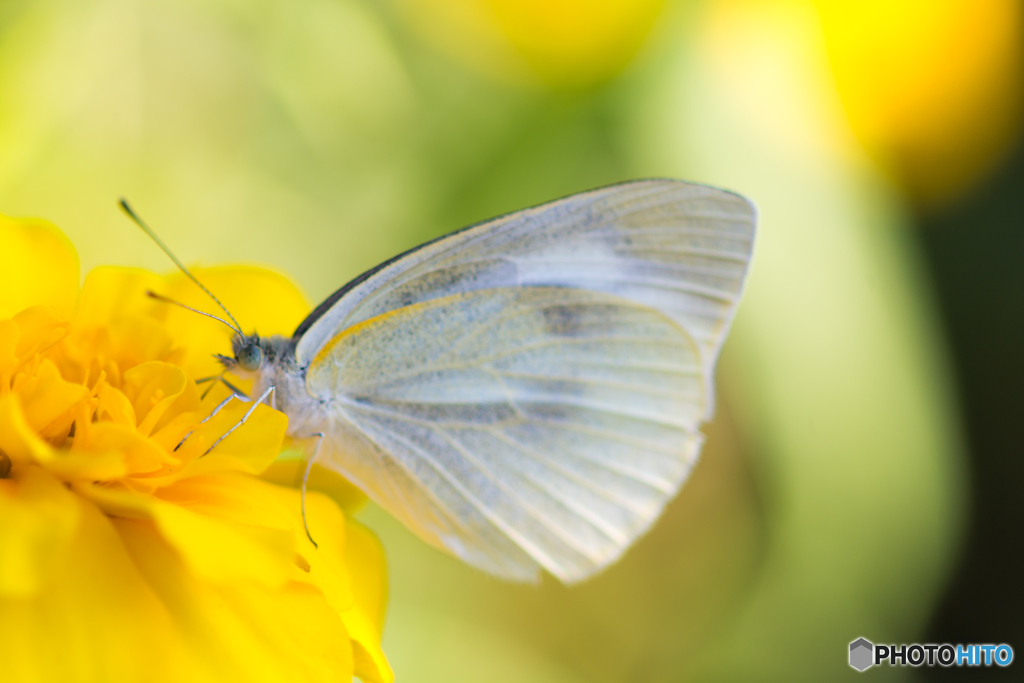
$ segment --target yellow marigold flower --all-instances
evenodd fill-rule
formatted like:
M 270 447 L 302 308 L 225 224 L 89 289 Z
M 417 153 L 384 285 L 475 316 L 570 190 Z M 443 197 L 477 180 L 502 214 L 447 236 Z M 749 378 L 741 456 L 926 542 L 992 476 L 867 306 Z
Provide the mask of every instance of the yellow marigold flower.
M 1020 132 L 1024 97 L 1024 7 L 1016 0 L 907 0 L 895 3 L 882 0 L 843 1 L 839 0 L 814 0 L 838 91 L 854 132 L 869 151 L 904 187 L 926 203 L 939 204 L 973 187 L 1012 147 Z
M 101 268 L 91 272 L 78 293 L 78 264 L 73 248 L 56 228 L 42 221 L 18 221 L 0 217 L 0 640 L 4 645 L 0 676 L 5 681 L 339 681 L 358 676 L 365 681 L 392 681 L 392 674 L 379 647 L 386 588 L 382 551 L 373 535 L 350 519 L 330 497 L 312 492 L 307 498 L 308 520 L 319 549 L 304 536 L 297 490 L 257 478 L 279 456 L 288 418 L 266 406 L 258 406 L 249 420 L 205 456 L 207 450 L 250 406 L 235 400 L 205 424 L 201 421 L 227 394 L 223 387 L 201 399 L 194 378 L 217 368 L 209 353 L 226 350 L 228 340 L 204 318 L 146 299 L 146 288 L 188 300 L 184 279 L 128 269 Z M 202 273 L 247 322 L 267 333 L 284 331 L 306 312 L 306 302 L 285 278 L 255 268 L 222 268 Z
M 664 0 L 400 0 L 397 6 L 409 25 L 442 50 L 452 54 L 471 67 L 504 80 L 523 83 L 538 82 L 554 87 L 586 87 L 613 77 L 623 70 L 635 56 L 650 33 L 665 4 Z

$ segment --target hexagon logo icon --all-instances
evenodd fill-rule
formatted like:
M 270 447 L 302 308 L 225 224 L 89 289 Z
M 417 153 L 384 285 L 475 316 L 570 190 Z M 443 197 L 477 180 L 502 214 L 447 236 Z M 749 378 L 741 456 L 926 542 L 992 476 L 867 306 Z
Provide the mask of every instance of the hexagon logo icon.
M 849 665 L 853 668 L 862 672 L 873 665 L 873 644 L 864 638 L 859 638 L 849 644 Z

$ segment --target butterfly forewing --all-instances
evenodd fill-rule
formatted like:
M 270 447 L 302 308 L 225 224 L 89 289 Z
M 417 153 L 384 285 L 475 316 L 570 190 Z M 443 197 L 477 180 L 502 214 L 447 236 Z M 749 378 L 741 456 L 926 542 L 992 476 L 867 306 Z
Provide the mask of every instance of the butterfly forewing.
M 306 389 L 329 410 L 331 427 L 319 458 L 345 475 L 427 541 L 497 575 L 520 580 L 534 578 L 541 566 L 565 582 L 584 578 L 615 560 L 653 521 L 684 480 L 702 443 L 698 426 L 712 411 L 712 367 L 740 294 L 753 243 L 754 213 L 747 200 L 720 190 L 673 181 L 639 181 L 578 195 L 468 229 L 404 256 L 349 289 L 304 333 L 297 346 L 298 362 L 307 364 Z
M 432 242 L 377 270 L 346 293 L 308 329 L 297 343 L 297 358 L 301 366 L 309 362 L 328 340 L 344 328 L 405 305 L 464 291 L 506 286 L 555 285 L 609 292 L 655 308 L 678 320 L 703 347 L 705 361 L 712 366 L 738 299 L 753 247 L 754 209 L 746 198 L 720 189 L 671 180 L 635 181 L 587 192 L 511 214 Z

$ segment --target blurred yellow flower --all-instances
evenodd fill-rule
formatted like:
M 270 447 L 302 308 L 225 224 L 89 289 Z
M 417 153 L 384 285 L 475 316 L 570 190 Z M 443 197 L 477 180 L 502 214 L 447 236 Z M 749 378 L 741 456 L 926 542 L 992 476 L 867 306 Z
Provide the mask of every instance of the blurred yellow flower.
M 320 546 L 315 548 L 303 534 L 298 492 L 257 478 L 278 456 L 287 425 L 286 416 L 261 404 L 248 421 L 204 457 L 206 450 L 250 407 L 235 400 L 207 422 L 200 421 L 227 395 L 222 387 L 201 399 L 192 374 L 213 365 L 210 350 L 222 350 L 228 341 L 201 316 L 184 316 L 143 296 L 147 288 L 174 296 L 185 284 L 180 277 L 163 278 L 140 270 L 101 268 L 90 273 L 79 293 L 77 254 L 57 229 L 45 222 L 0 218 L 0 628 L 3 681 L 224 681 L 336 680 L 392 681 L 392 674 L 379 646 L 386 592 L 383 555 L 375 537 L 352 520 L 327 496 L 311 492 L 307 499 L 311 531 Z M 305 312 L 305 301 L 285 278 L 252 268 L 206 271 L 216 286 L 236 279 L 235 288 L 224 287 L 226 299 L 265 333 L 279 332 Z M 207 339 L 214 348 L 196 346 Z
M 440 2 L 425 0 L 402 0 L 401 5 L 410 24 L 432 42 L 473 67 L 503 79 L 522 82 L 539 81 L 551 86 L 578 87 L 605 80 L 621 71 L 636 54 L 661 13 L 666 0 L 447 0 Z
M 855 133 L 870 151 L 903 186 L 928 203 L 964 191 L 997 161 L 1019 133 L 1024 89 L 1024 12 L 1019 0 L 863 0 L 859 2 L 813 0 L 820 13 L 825 40 L 838 91 Z

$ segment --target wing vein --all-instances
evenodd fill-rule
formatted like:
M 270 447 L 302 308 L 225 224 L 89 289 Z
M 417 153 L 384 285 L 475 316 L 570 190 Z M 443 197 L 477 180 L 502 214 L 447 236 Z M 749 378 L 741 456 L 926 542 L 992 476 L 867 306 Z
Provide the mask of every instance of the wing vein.
M 698 395 L 688 395 L 665 389 L 655 388 L 615 381 L 574 377 L 570 376 L 550 375 L 517 371 L 510 371 L 486 368 L 503 377 L 555 382 L 572 382 L 584 385 L 605 387 L 655 396 L 667 397 L 683 401 L 702 398 Z
M 580 545 L 576 539 L 569 535 L 553 520 L 522 498 L 515 490 L 508 486 L 497 477 L 494 472 L 475 456 L 459 441 L 443 430 L 434 430 L 437 434 L 443 438 L 469 461 L 476 465 L 477 470 L 486 475 L 491 482 L 502 491 L 531 517 L 539 523 L 568 546 L 576 551 L 595 564 L 600 564 L 600 557 L 595 557 L 590 550 Z
M 545 458 L 534 449 L 520 442 L 503 432 L 488 429 L 488 432 L 525 454 L 532 460 L 543 466 L 551 469 L 570 479 L 582 487 L 589 490 L 605 500 L 621 507 L 641 517 L 648 516 L 649 512 L 636 507 L 632 503 L 621 498 L 593 482 L 581 477 L 571 470 L 560 465 L 557 460 Z M 563 505 L 577 510 L 578 514 L 590 516 L 592 512 L 584 508 L 578 509 L 575 503 L 562 498 L 546 485 L 526 473 L 537 486 L 545 489 L 552 497 L 556 497 Z M 620 543 L 624 541 L 623 537 L 613 527 L 604 532 L 612 540 Z M 595 517 L 603 525 L 607 522 Z M 595 526 L 598 522 L 591 521 Z
M 496 520 L 489 510 L 453 476 L 449 472 L 415 444 L 403 436 L 392 433 L 390 437 L 402 443 L 413 452 L 418 452 L 422 460 L 458 491 L 468 503 L 474 507 L 489 522 L 506 533 L 511 537 L 536 560 L 541 562 L 529 549 L 532 544 L 524 539 L 521 543 L 519 534 L 513 530 L 507 529 L 505 524 L 500 520 Z M 400 460 L 396 458 L 395 462 L 407 472 L 411 478 L 419 483 L 421 489 L 434 501 L 437 508 L 441 512 L 469 535 L 475 536 L 482 546 L 494 548 L 492 544 L 488 543 L 478 532 L 467 525 L 426 487 L 420 479 Z M 374 439 L 375 443 L 387 454 L 390 450 L 382 446 Z M 369 436 L 367 430 L 357 425 L 361 432 Z M 548 557 L 542 553 L 542 557 Z
M 610 335 L 597 335 L 586 337 L 564 337 L 539 341 L 521 345 L 503 352 L 474 358 L 467 362 L 424 365 L 413 370 L 393 373 L 380 380 L 346 384 L 346 392 L 350 394 L 360 394 L 374 387 L 428 374 L 438 373 L 448 370 L 462 370 L 474 367 L 482 367 L 495 361 L 513 357 L 525 351 L 533 351 L 564 344 L 569 345 L 595 343 L 619 343 L 680 346 L 679 341 L 668 338 L 633 337 Z

